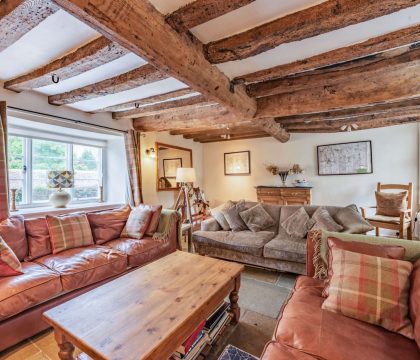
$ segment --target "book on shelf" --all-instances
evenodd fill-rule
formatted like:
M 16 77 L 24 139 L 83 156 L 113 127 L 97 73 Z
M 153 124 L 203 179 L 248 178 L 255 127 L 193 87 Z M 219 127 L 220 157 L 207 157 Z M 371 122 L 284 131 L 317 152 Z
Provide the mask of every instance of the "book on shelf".
M 225 311 L 220 319 L 217 323 L 213 328 L 212 330 L 208 332 L 210 340 L 210 342 L 214 342 L 213 341 L 221 331 L 224 327 L 230 320 L 231 318 L 230 314 L 226 311 Z
M 196 340 L 192 345 L 187 353 L 183 354 L 179 352 L 178 351 L 173 354 L 173 358 L 181 360 L 192 360 L 196 358 L 201 352 L 204 347 L 206 346 L 209 341 L 209 339 L 208 335 L 206 331 L 202 330 Z
M 191 348 L 197 340 L 201 333 L 205 325 L 206 322 L 207 321 L 203 320 L 196 329 L 184 342 L 177 350 L 177 352 L 183 355 L 185 355 Z
M 210 316 L 205 323 L 204 329 L 205 329 L 209 332 L 211 332 L 213 328 L 217 325 L 229 307 L 229 303 L 225 302 L 223 302 Z

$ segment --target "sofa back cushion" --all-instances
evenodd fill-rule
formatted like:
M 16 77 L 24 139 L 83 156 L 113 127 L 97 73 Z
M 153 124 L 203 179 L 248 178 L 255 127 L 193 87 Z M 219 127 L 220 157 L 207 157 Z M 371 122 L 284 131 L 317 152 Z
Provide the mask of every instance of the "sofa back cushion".
M 44 218 L 29 219 L 24 222 L 25 226 L 27 241 L 28 241 L 29 253 L 28 260 L 32 260 L 52 253 L 51 246 L 51 242 L 46 220 L 45 216 Z
M 300 207 L 284 220 L 280 224 L 290 236 L 300 238 L 304 238 L 308 232 L 314 225 L 315 221 L 311 219 L 304 208 L 305 207 Z
M 228 201 L 225 205 L 221 211 L 229 225 L 230 229 L 235 232 L 248 230 L 248 228 L 243 220 L 240 216 L 240 212 L 247 210 L 244 199 L 237 202 Z
M 119 238 L 122 231 L 126 223 L 131 211 L 131 207 L 128 205 L 118 209 L 110 210 L 94 213 L 88 213 L 87 216 L 92 232 L 93 237 L 96 244 L 102 244 L 115 239 Z
M 22 274 L 22 268 L 21 264 L 19 260 L 11 249 L 0 235 L 0 277 L 12 276 Z
M 320 207 L 313 213 L 312 218 L 315 222 L 313 229 L 324 230 L 330 231 L 339 232 L 343 230 L 343 226 L 342 226 L 336 222 L 325 207 Z
M 344 228 L 344 232 L 348 233 L 359 234 L 364 234 L 374 229 L 374 227 L 370 225 L 370 223 L 365 220 L 362 216 L 358 210 L 356 205 L 352 205 L 348 206 L 341 209 L 337 212 L 336 217 L 338 221 Z
M 0 223 L 0 235 L 20 261 L 22 261 L 27 257 L 28 253 L 28 245 L 25 233 L 24 218 L 20 215 L 14 215 L 5 220 Z
M 414 264 L 413 270 L 411 276 L 411 286 L 409 298 L 409 310 L 410 318 L 413 324 L 414 328 L 414 337 L 418 347 L 420 348 L 420 258 Z
M 248 209 L 239 213 L 241 217 L 248 227 L 252 232 L 256 232 L 264 230 L 273 226 L 275 223 L 274 219 L 271 216 L 264 208 L 262 204 L 258 204 Z
M 68 249 L 91 245 L 94 243 L 92 233 L 86 214 L 69 214 L 71 215 L 53 216 L 47 215 L 46 219 L 51 241 L 52 251 L 55 254 Z
M 123 230 L 122 231 L 120 237 L 125 238 L 142 239 L 144 236 L 148 228 L 153 215 L 153 211 L 149 209 L 135 208 L 131 212 Z

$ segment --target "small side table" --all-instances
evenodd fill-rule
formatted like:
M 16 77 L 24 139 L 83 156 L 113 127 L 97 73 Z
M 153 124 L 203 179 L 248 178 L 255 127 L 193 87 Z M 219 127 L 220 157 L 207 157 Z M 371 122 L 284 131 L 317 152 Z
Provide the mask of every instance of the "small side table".
M 192 252 L 192 241 L 193 225 L 191 224 L 182 224 L 181 229 L 181 238 L 179 239 L 180 243 L 179 242 L 179 247 L 182 251 L 182 240 L 185 235 L 187 237 L 188 251 L 188 252 Z

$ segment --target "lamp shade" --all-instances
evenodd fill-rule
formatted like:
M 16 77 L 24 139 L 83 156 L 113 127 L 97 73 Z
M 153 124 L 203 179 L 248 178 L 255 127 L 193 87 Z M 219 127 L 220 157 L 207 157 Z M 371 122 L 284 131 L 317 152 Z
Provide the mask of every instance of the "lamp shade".
M 195 181 L 196 181 L 196 176 L 195 169 L 193 168 L 179 168 L 177 169 L 176 178 L 176 182 L 181 183 L 191 183 Z
M 73 187 L 74 181 L 73 172 L 71 171 L 49 171 L 48 174 L 48 187 L 51 188 L 69 188 Z

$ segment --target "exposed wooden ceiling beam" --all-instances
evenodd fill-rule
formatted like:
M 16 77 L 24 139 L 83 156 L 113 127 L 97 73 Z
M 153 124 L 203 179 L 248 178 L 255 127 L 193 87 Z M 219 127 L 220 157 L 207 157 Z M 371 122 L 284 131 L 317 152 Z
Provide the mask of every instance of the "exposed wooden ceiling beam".
M 365 0 L 329 0 L 322 3 L 294 13 L 233 36 L 206 44 L 205 50 L 207 59 L 214 64 L 243 59 L 264 52 L 282 44 L 308 38 L 388 14 L 420 3 L 420 0 L 383 0 L 379 1 Z
M 160 71 L 150 64 L 147 64 L 138 68 L 112 78 L 104 80 L 94 84 L 89 85 L 61 94 L 53 95 L 48 97 L 49 104 L 60 105 L 69 104 L 102 96 L 112 94 L 131 89 L 153 82 L 167 78 L 167 74 Z
M 187 111 L 193 107 L 208 106 L 214 104 L 210 102 L 202 95 L 198 95 L 182 99 L 163 102 L 129 110 L 126 111 L 116 112 L 113 113 L 113 119 L 122 119 L 138 117 L 143 116 L 149 116 L 161 113 L 171 112 L 175 110 L 183 110 Z
M 228 135 L 249 133 L 262 132 L 254 126 L 231 126 L 227 128 L 226 127 L 222 128 L 208 128 L 204 130 L 198 131 L 186 132 L 182 135 L 185 139 L 189 139 L 212 136 Z
M 268 118 L 266 119 L 258 120 L 256 121 L 260 129 L 262 130 L 277 140 L 283 143 L 287 142 L 290 138 L 290 134 L 284 129 L 282 125 L 278 123 L 273 119 Z
M 251 3 L 256 0 L 231 0 L 227 1 L 213 0 L 196 0 L 185 5 L 174 12 L 166 16 L 166 20 L 170 26 L 179 32 L 185 32 L 194 27 L 242 7 Z
M 27 74 L 5 82 L 4 87 L 7 89 L 19 92 L 52 84 L 52 74 L 56 74 L 60 80 L 64 80 L 70 78 L 119 58 L 127 54 L 129 52 L 122 47 L 101 36 L 100 37 L 84 45 L 72 52 L 50 63 Z
M 370 39 L 364 42 L 330 51 L 301 60 L 248 74 L 235 78 L 234 82 L 244 82 L 249 83 L 260 82 L 285 77 L 289 75 L 324 67 L 328 67 L 331 65 L 343 63 L 356 59 L 365 57 L 377 53 L 403 46 L 415 43 L 420 41 L 420 25 L 416 25 L 405 29 L 400 30 Z
M 306 123 L 307 124 L 327 120 L 350 120 L 365 115 L 381 114 L 386 113 L 390 114 L 405 111 L 420 111 L 420 98 L 413 98 L 411 99 L 405 99 L 401 101 L 394 101 L 392 102 L 375 104 L 356 108 L 352 108 L 318 113 L 301 114 L 287 117 L 276 118 L 276 121 L 285 126 L 292 124 Z
M 55 0 L 55 2 L 82 21 L 98 31 L 109 39 L 118 43 L 162 70 L 200 92 L 210 100 L 218 102 L 236 115 L 251 118 L 256 112 L 256 102 L 246 94 L 245 88 L 241 86 L 232 87 L 229 79 L 218 69 L 210 64 L 205 58 L 201 48 L 194 43 L 193 39 L 178 33 L 167 24 L 163 16 L 147 1 L 122 0 L 118 1 L 106 0 Z
M 325 86 L 330 86 L 340 82 L 356 74 L 365 73 L 387 68 L 396 64 L 403 64 L 412 61 L 414 56 L 420 52 L 414 47 L 409 46 L 392 50 L 392 51 L 371 56 L 366 62 L 364 58 L 356 60 L 352 67 L 337 72 L 336 68 L 328 69 L 319 73 L 303 73 L 287 77 L 258 83 L 254 83 L 247 86 L 247 90 L 250 96 L 257 97 L 261 97 L 284 93 L 290 93 L 310 87 Z
M 263 132 L 257 132 L 252 134 L 238 135 L 231 135 L 230 138 L 215 137 L 211 137 L 198 139 L 194 139 L 194 141 L 203 143 L 220 142 L 236 140 L 254 139 L 259 138 L 264 138 L 269 137 L 271 136 Z
M 0 2 L 0 52 L 2 51 L 18 40 L 24 35 L 48 17 L 58 11 L 59 7 L 49 0 L 41 1 L 17 0 L 4 0 Z
M 307 88 L 294 92 L 263 97 L 258 99 L 258 111 L 255 117 L 273 117 L 290 116 L 304 113 L 330 111 L 328 110 L 356 107 L 379 102 L 384 102 L 416 97 L 420 94 L 420 84 L 418 80 L 420 76 L 420 48 L 399 57 L 372 64 L 362 68 L 359 73 L 354 73 L 352 68 L 349 76 L 346 71 L 340 72 L 341 82 L 334 80 L 334 84 L 329 85 L 329 80 L 325 78 L 325 85 L 314 87 L 309 83 Z
M 195 93 L 196 91 L 190 88 L 186 88 L 184 89 L 171 91 L 163 94 L 155 95 L 140 99 L 119 104 L 96 110 L 93 112 L 111 112 L 118 111 L 127 110 L 131 108 L 135 108 L 137 106 L 141 106 L 160 102 Z

